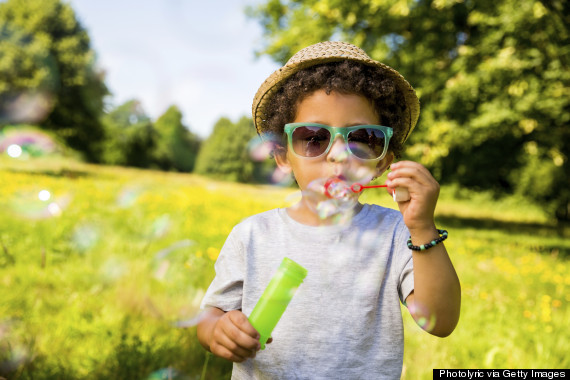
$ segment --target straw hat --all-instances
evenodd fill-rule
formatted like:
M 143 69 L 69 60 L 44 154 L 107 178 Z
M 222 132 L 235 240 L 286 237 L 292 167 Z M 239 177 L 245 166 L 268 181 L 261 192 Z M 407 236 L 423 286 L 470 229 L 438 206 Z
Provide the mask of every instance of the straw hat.
M 351 44 L 338 41 L 326 41 L 309 46 L 299 51 L 282 67 L 270 75 L 261 85 L 254 98 L 252 109 L 252 114 L 256 130 L 261 135 L 264 131 L 265 109 L 273 96 L 290 76 L 301 70 L 318 64 L 348 60 L 359 62 L 367 65 L 378 67 L 384 70 L 386 75 L 392 79 L 403 94 L 406 102 L 408 112 L 404 116 L 404 125 L 409 127 L 403 134 L 402 143 L 406 140 L 416 124 L 419 116 L 419 100 L 413 88 L 400 73 L 388 66 L 372 59 L 361 49 Z

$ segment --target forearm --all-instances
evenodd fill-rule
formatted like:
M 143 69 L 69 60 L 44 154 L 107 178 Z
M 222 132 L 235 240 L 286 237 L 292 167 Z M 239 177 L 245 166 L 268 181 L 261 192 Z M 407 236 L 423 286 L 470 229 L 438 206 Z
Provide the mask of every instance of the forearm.
M 414 292 L 411 301 L 412 305 L 407 304 L 416 322 L 422 317 L 435 322 L 429 333 L 439 336 L 447 336 L 453 331 L 458 322 L 460 311 L 461 293 L 459 280 L 443 242 L 423 251 L 413 251 L 414 275 Z M 439 234 L 434 227 L 411 232 L 412 244 L 417 245 L 425 244 L 435 239 Z
M 197 326 L 197 336 L 199 341 L 203 347 L 207 350 L 211 352 L 210 345 L 213 330 L 218 320 L 226 313 L 222 310 L 214 307 L 211 308 L 207 309 Z

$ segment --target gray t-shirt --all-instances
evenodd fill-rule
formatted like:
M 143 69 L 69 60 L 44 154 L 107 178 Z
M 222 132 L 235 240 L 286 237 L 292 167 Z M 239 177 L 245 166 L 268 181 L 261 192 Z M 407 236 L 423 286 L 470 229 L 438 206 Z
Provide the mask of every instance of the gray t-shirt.
M 243 363 L 234 363 L 232 379 L 400 379 L 403 361 L 403 326 L 400 305 L 413 290 L 413 265 L 411 251 L 405 246 L 409 233 L 399 212 L 374 205 L 365 204 L 361 211 L 346 225 L 316 226 L 303 225 L 290 218 L 285 209 L 275 209 L 247 218 L 233 229 L 223 247 L 215 265 L 216 275 L 202 302 L 202 308 L 216 307 L 226 311 L 238 309 L 249 315 L 284 257 L 288 257 L 307 269 L 308 273 L 273 332 L 273 341 L 253 359 L 249 359 Z

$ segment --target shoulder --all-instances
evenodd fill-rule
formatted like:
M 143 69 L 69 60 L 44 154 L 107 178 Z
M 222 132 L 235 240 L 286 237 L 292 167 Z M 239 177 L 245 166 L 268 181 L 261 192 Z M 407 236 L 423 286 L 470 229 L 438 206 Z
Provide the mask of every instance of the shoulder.
M 236 233 L 242 235 L 252 233 L 250 232 L 262 233 L 267 231 L 282 223 L 282 219 L 279 214 L 279 209 L 273 209 L 264 212 L 247 217 L 244 219 L 234 227 L 232 233 Z

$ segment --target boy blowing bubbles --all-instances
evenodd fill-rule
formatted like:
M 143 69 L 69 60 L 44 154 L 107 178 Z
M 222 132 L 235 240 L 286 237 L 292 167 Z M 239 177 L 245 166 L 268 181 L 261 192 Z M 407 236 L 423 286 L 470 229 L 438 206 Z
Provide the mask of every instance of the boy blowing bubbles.
M 274 151 L 277 166 L 287 172 L 292 172 L 305 198 L 309 184 L 321 178 L 353 178 L 364 169 L 377 177 L 390 167 L 387 183 L 389 193 L 398 187 L 407 188 L 410 200 L 398 202 L 399 212 L 374 205 L 355 203 L 351 211 L 354 216 L 345 224 L 335 224 L 332 219 L 319 217 L 306 198 L 290 208 L 272 210 L 247 218 L 232 230 L 216 263 L 216 275 L 201 304 L 207 311 L 196 329 L 201 344 L 214 354 L 234 362 L 232 379 L 266 378 L 400 378 L 403 360 L 403 326 L 399 302 L 404 303 L 420 326 L 433 335 L 444 337 L 453 331 L 459 319 L 460 299 L 459 281 L 442 241 L 448 233 L 435 227 L 434 212 L 439 192 L 439 184 L 421 164 L 408 161 L 393 163 L 419 116 L 419 102 L 414 90 L 402 76 L 391 68 L 371 59 L 360 49 L 344 42 L 323 42 L 301 50 L 262 84 L 254 100 L 253 115 L 258 134 L 284 136 L 285 143 Z M 274 330 L 272 344 L 260 354 L 259 335 L 247 318 L 285 255 L 308 269 L 308 275 Z

